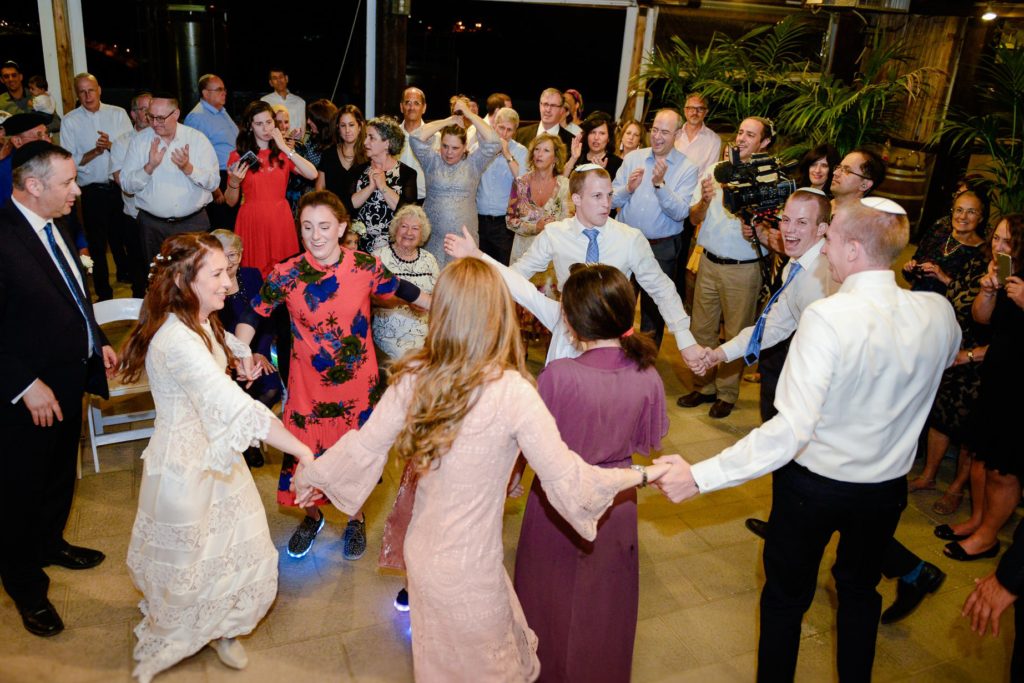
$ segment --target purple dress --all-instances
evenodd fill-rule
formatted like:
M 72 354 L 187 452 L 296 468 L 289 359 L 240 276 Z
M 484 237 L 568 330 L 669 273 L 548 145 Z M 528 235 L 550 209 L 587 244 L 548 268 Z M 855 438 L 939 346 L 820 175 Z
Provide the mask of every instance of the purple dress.
M 528 623 L 539 637 L 540 681 L 629 682 L 638 608 L 638 558 L 636 490 L 631 488 L 621 492 L 599 523 L 595 542 L 584 541 L 549 503 L 539 482 L 535 479 L 526 507 L 517 551 L 514 584 Z M 597 348 L 574 359 L 558 359 L 547 366 L 538 378 L 538 391 L 555 418 L 562 440 L 588 463 L 607 468 L 627 468 L 633 454 L 658 449 L 668 427 L 662 382 L 654 367 L 641 371 L 619 348 Z

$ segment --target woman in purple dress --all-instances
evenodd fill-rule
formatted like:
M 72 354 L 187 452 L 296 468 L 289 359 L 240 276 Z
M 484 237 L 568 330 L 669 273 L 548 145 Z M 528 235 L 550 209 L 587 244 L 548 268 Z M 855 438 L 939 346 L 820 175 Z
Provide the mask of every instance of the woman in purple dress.
M 636 489 L 621 492 L 599 523 L 597 537 L 592 543 L 583 539 L 556 513 L 536 479 L 528 499 L 516 556 L 515 587 L 528 622 L 539 638 L 540 681 L 629 681 L 638 609 L 638 558 Z M 648 336 L 633 332 L 634 293 L 626 277 L 609 265 L 575 266 L 562 292 L 562 310 L 583 355 L 552 361 L 537 378 L 540 395 L 554 416 L 565 443 L 589 463 L 607 468 L 630 468 L 633 453 L 647 454 L 658 447 L 668 428 L 663 384 L 653 365 L 658 351 Z

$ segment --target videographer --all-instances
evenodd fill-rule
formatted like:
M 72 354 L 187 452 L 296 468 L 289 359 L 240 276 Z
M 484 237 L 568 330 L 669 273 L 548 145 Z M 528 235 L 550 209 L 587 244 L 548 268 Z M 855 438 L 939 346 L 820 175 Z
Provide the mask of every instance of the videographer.
M 722 186 L 715 180 L 713 167 L 706 172 L 695 191 L 690 209 L 690 219 L 694 224 L 701 223 L 697 244 L 703 248 L 696 281 L 691 329 L 698 344 L 705 347 L 718 346 L 719 321 L 724 318 L 726 342 L 754 322 L 757 301 L 762 279 L 757 249 L 743 234 L 743 221 L 724 207 Z M 695 407 L 704 403 L 713 403 L 708 413 L 711 418 L 724 418 L 730 414 L 738 396 L 742 360 L 738 360 L 718 366 L 717 371 L 700 378 L 695 376 L 696 390 L 676 400 L 679 407 Z M 740 123 L 735 142 L 741 164 L 749 162 L 754 153 L 767 150 L 775 134 L 772 122 L 760 117 L 750 117 Z

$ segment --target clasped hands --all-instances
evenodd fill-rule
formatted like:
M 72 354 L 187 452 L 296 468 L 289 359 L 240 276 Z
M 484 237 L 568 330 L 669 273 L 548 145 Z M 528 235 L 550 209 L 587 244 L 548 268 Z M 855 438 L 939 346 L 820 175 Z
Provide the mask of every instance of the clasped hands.
M 692 372 L 698 375 L 704 375 L 718 364 L 726 361 L 724 352 L 719 348 L 713 349 L 696 344 L 684 349 L 680 352 L 683 359 Z
M 677 454 L 669 454 L 654 459 L 652 467 L 648 470 L 654 470 L 654 474 L 648 473 L 648 480 L 651 485 L 659 490 L 674 503 L 678 503 L 698 495 L 700 491 L 692 475 L 690 464 Z

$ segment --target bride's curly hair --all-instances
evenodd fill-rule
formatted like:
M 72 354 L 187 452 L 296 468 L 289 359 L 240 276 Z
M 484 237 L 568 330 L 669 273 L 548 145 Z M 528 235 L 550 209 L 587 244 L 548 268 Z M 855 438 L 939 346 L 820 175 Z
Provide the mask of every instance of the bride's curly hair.
M 213 341 L 220 345 L 228 359 L 229 366 L 235 361 L 225 341 L 223 326 L 216 315 L 210 315 L 209 320 L 214 338 L 212 342 L 199 321 L 199 301 L 191 286 L 208 255 L 214 251 L 224 252 L 222 246 L 217 238 L 207 233 L 194 232 L 177 234 L 166 239 L 151 265 L 149 286 L 141 308 L 139 318 L 122 351 L 120 372 L 125 382 L 137 381 L 145 367 L 145 359 L 149 344 L 170 313 L 174 313 L 187 327 L 197 333 L 211 352 Z
M 424 346 L 418 351 L 408 353 L 391 368 L 391 384 L 397 384 L 405 374 L 412 377 L 413 394 L 403 426 L 395 442 L 397 453 L 403 458 L 413 460 L 420 473 L 438 465 L 451 446 L 467 413 L 472 409 L 486 384 L 500 378 L 506 369 L 515 369 L 532 383 L 532 376 L 527 372 L 517 317 L 509 292 L 497 271 L 483 261 L 471 258 L 463 258 L 452 262 L 443 270 L 433 291 L 428 332 Z

